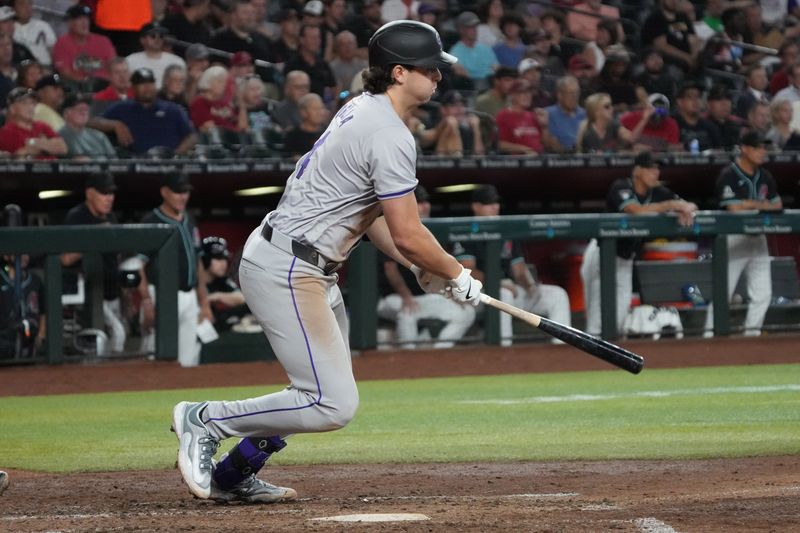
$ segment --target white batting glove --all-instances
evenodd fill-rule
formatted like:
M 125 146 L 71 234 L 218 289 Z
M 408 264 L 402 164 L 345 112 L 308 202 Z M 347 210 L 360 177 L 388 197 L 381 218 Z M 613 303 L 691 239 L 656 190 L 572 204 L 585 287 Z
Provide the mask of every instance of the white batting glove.
M 447 287 L 447 281 L 443 278 L 432 274 L 412 264 L 409 268 L 415 276 L 420 287 L 428 294 L 444 294 Z
M 453 300 L 460 302 L 466 302 L 476 306 L 480 303 L 480 296 L 482 287 L 482 283 L 471 276 L 471 270 L 462 267 L 462 271 L 457 278 L 448 281 L 448 293 Z

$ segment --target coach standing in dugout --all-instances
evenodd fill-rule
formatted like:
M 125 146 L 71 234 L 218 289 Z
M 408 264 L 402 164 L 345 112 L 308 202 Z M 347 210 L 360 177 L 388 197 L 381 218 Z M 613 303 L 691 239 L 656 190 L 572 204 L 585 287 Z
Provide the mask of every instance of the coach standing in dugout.
M 179 248 L 178 261 L 178 362 L 184 367 L 199 365 L 200 345 L 197 335 L 197 324 L 204 319 L 214 320 L 207 296 L 206 283 L 206 274 L 199 256 L 201 245 L 199 234 L 194 219 L 186 209 L 192 187 L 188 176 L 181 173 L 170 173 L 165 176 L 160 189 L 162 204 L 143 216 L 141 223 L 167 224 L 177 228 L 182 244 Z M 142 350 L 151 353 L 156 345 L 153 326 L 155 321 L 155 286 L 148 283 L 148 279 L 154 280 L 156 270 L 160 266 L 146 256 L 139 254 L 146 263 L 139 289 L 141 298 L 143 331 Z M 150 331 L 145 335 L 144 330 Z
M 683 226 L 691 226 L 698 206 L 682 199 L 659 182 L 660 164 L 650 151 L 645 151 L 635 156 L 633 172 L 630 178 L 619 179 L 613 182 L 606 198 L 606 211 L 612 213 L 625 213 L 631 215 L 674 212 L 678 215 L 679 221 Z M 581 270 L 586 308 L 586 331 L 594 335 L 601 334 L 600 269 L 600 255 L 597 240 L 592 239 L 585 250 Z M 643 242 L 640 238 L 617 239 L 616 290 L 617 330 L 621 332 L 629 310 L 632 293 L 633 260 L 642 249 Z
M 784 208 L 774 178 L 770 172 L 762 167 L 766 154 L 766 146 L 772 143 L 756 131 L 749 131 L 742 136 L 739 145 L 740 153 L 736 160 L 721 171 L 716 183 L 716 197 L 720 208 L 733 212 L 747 210 L 778 211 Z M 771 263 L 765 235 L 727 235 L 728 259 L 728 299 L 732 296 L 738 281 L 743 273 L 747 274 L 747 298 L 749 302 L 744 325 L 746 336 L 759 336 L 772 296 Z M 713 303 L 708 309 L 704 337 L 713 336 Z
M 113 205 L 117 188 L 113 174 L 107 172 L 91 173 L 86 182 L 85 201 L 69 210 L 64 221 L 64 225 L 115 225 L 119 222 L 113 212 Z M 105 324 L 109 334 L 111 351 L 116 353 L 123 352 L 126 338 L 126 332 L 123 322 L 120 300 L 120 286 L 118 280 L 118 253 L 106 253 L 102 255 L 103 273 L 103 315 Z M 82 260 L 82 253 L 62 253 L 61 260 L 62 266 L 75 266 Z

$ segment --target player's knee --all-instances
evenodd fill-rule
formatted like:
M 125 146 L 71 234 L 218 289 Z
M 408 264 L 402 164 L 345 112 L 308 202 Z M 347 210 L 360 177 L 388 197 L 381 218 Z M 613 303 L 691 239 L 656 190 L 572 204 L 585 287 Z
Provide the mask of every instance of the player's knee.
M 358 407 L 358 399 L 356 398 L 355 400 L 345 404 L 340 404 L 336 406 L 328 411 L 328 425 L 331 430 L 336 430 L 345 427 L 354 417 Z

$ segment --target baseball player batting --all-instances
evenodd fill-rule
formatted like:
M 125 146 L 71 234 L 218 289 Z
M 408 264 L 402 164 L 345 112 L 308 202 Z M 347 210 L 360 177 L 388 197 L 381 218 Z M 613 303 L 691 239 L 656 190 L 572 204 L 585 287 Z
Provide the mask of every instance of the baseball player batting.
M 426 292 L 447 292 L 454 300 L 478 305 L 482 284 L 446 252 L 420 221 L 413 191 L 417 185 L 415 141 L 403 121 L 413 109 L 429 100 L 442 77 L 439 69 L 456 63 L 456 58 L 443 52 L 440 38 L 434 27 L 414 21 L 395 21 L 382 26 L 369 41 L 369 68 L 364 75 L 365 93 L 343 106 L 314 145 L 297 163 L 278 205 L 251 234 L 246 243 L 239 273 L 243 294 L 289 378 L 290 386 L 278 393 L 237 401 L 180 402 L 173 410 L 173 428 L 179 438 L 178 465 L 185 482 L 196 497 L 226 502 L 237 501 L 267 503 L 295 499 L 296 490 L 268 484 L 255 476 L 272 454 L 284 448 L 287 435 L 338 430 L 353 418 L 359 402 L 348 342 L 348 319 L 335 274 L 364 234 L 385 254 L 413 272 Z M 217 462 L 213 459 L 221 439 L 240 437 L 241 441 Z

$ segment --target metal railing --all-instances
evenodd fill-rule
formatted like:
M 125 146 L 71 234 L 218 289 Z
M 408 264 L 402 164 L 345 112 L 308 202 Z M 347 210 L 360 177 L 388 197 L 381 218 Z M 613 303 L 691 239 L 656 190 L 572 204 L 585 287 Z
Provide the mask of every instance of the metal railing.
M 491 296 L 499 297 L 501 275 L 500 260 L 502 242 L 509 239 L 524 241 L 570 239 L 598 239 L 600 249 L 601 282 L 602 336 L 607 339 L 618 338 L 616 310 L 616 245 L 619 238 L 638 238 L 651 239 L 661 237 L 684 238 L 713 237 L 712 267 L 715 335 L 730 334 L 728 290 L 728 253 L 726 236 L 730 234 L 787 234 L 800 233 L 800 210 L 787 210 L 782 212 L 756 212 L 698 211 L 693 227 L 687 228 L 679 225 L 675 215 L 577 214 L 427 219 L 425 224 L 441 243 L 477 242 L 484 246 L 485 264 L 479 266 L 485 273 L 485 292 Z M 357 349 L 370 349 L 376 346 L 377 317 L 375 311 L 377 303 L 375 249 L 365 242 L 351 256 L 347 282 L 353 325 L 351 329 L 351 345 Z M 485 339 L 488 344 L 500 344 L 499 315 L 495 309 L 487 308 L 485 319 Z

